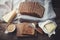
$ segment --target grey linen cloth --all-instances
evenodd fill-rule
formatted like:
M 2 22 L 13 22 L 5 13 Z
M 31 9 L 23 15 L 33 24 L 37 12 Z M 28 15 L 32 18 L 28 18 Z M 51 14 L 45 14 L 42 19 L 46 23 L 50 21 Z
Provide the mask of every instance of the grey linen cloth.
M 19 8 L 19 4 L 22 2 L 26 1 L 39 2 L 45 9 L 45 10 L 44 14 L 42 18 L 34 18 L 32 17 L 30 18 L 30 15 L 29 18 L 27 17 L 24 18 L 23 16 L 22 19 L 29 19 L 37 21 L 36 20 L 36 19 L 41 21 L 44 20 L 42 21 L 55 18 L 56 16 L 55 12 L 54 12 L 52 7 L 51 0 L 0 0 L 0 18 L 2 21 L 2 17 L 5 13 L 6 14 L 12 10 L 13 9 L 18 9 Z M 20 15 L 19 17 L 21 18 Z M 30 19 L 32 18 L 34 19 Z M 25 15 L 24 14 L 24 16 L 25 16 Z

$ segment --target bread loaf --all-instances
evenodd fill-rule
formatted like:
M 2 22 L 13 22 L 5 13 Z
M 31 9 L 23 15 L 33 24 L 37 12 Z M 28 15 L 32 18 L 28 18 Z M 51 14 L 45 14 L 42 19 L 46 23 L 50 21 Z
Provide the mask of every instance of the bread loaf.
M 44 7 L 39 4 L 38 2 L 22 2 L 19 7 L 19 9 L 20 13 L 24 15 L 28 15 L 36 17 L 42 17 L 44 12 Z

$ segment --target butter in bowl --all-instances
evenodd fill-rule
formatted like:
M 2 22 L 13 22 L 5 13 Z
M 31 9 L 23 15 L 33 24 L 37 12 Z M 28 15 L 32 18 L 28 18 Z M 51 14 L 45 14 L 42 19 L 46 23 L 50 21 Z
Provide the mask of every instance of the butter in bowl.
M 5 34 L 7 34 L 15 31 L 16 27 L 14 24 L 10 24 L 5 31 Z
M 55 34 L 55 30 L 57 26 L 57 25 L 54 21 L 48 20 L 47 21 L 40 23 L 38 23 L 39 27 L 44 31 L 44 33 L 48 34 L 49 38 L 52 34 Z

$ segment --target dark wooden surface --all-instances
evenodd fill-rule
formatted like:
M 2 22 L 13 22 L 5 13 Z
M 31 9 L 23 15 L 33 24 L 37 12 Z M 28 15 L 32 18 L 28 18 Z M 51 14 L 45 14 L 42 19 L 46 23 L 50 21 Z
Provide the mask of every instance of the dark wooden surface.
M 52 0 L 54 10 L 57 16 L 55 20 L 57 24 L 58 25 L 56 30 L 56 34 L 51 36 L 50 39 L 47 35 L 43 34 L 45 35 L 42 35 L 38 33 L 36 33 L 36 35 L 32 37 L 18 37 L 20 38 L 16 37 L 15 33 L 11 34 L 7 34 L 9 35 L 3 33 L 4 29 L 3 32 L 1 28 L 0 31 L 0 40 L 60 40 L 60 4 L 59 6 L 60 2 L 59 0 Z
M 60 5 L 60 0 L 52 0 L 53 6 L 55 12 L 57 17 L 56 18 L 55 20 L 57 24 L 56 34 L 51 37 L 50 39 L 53 40 L 60 40 L 60 7 L 59 3 Z

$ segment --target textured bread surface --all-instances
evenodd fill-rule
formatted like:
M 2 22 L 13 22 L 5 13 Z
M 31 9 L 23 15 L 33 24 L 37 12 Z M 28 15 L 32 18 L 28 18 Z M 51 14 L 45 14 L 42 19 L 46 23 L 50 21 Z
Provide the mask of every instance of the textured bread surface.
M 42 6 L 37 2 L 22 2 L 19 7 L 19 9 L 20 13 L 24 15 L 28 15 L 38 17 L 42 17 L 44 12 L 44 7 Z
M 34 35 L 35 31 L 32 27 L 29 26 L 29 23 L 19 23 L 21 24 L 17 24 L 17 35 L 16 33 L 17 36 L 24 35 Z

